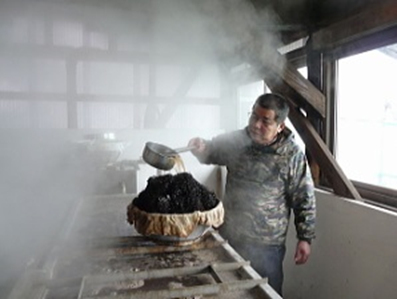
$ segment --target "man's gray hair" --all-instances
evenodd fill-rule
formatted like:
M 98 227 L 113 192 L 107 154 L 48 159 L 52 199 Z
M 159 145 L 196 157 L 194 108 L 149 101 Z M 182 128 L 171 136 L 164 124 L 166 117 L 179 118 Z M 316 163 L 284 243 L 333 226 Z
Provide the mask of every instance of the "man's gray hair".
M 274 93 L 267 93 L 258 97 L 254 104 L 253 108 L 257 105 L 258 105 L 263 108 L 275 111 L 276 116 L 275 119 L 279 124 L 283 122 L 287 119 L 289 112 L 289 106 L 285 98 L 278 94 Z

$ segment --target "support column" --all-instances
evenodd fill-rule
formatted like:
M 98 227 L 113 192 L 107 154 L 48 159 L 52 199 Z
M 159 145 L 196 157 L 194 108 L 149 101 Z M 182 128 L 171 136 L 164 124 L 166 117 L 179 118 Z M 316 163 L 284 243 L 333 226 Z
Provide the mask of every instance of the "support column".
M 76 98 L 77 92 L 76 80 L 77 70 L 77 61 L 73 59 L 66 60 L 66 66 L 67 88 L 67 124 L 68 129 L 78 129 L 77 114 L 77 102 Z

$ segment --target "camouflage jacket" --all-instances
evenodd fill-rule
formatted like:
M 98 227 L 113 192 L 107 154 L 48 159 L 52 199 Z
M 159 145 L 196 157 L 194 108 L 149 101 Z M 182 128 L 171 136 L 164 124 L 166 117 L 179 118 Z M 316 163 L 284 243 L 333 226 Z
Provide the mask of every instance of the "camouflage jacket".
M 311 174 L 305 155 L 296 143 L 290 130 L 285 128 L 283 132 L 272 145 L 266 146 L 254 143 L 249 136 L 246 128 L 217 136 L 210 141 L 206 141 L 206 153 L 198 158 L 202 163 L 222 165 L 227 166 L 227 174 L 226 189 L 224 201 L 225 213 L 225 223 L 222 228 L 229 237 L 240 241 L 244 240 L 269 244 L 281 244 L 285 243 L 291 210 L 294 210 L 297 238 L 303 240 L 310 240 L 314 238 L 315 214 L 315 205 L 314 188 Z

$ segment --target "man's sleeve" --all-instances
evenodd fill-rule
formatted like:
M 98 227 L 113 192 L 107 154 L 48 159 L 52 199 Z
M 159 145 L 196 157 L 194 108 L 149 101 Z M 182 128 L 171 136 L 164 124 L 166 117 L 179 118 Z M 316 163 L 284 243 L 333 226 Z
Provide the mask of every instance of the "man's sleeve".
M 310 243 L 315 237 L 316 204 L 315 200 L 313 179 L 305 156 L 303 153 L 299 153 L 291 160 L 290 171 L 290 192 L 291 206 L 293 210 L 295 218 L 294 220 L 298 239 L 307 241 Z
M 230 146 L 227 145 L 229 141 L 224 134 L 216 137 L 211 140 L 205 140 L 206 146 L 206 151 L 201 155 L 196 156 L 201 163 L 206 164 L 226 165 L 230 155 L 227 150 Z

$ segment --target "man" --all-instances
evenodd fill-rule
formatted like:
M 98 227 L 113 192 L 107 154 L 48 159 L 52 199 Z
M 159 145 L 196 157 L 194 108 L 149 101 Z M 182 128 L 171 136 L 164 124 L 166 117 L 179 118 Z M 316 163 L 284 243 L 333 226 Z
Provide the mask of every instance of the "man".
M 294 211 L 296 232 L 298 240 L 295 253 L 295 264 L 303 264 L 307 261 L 310 254 L 310 244 L 315 235 L 314 231 L 315 219 L 315 202 L 313 182 L 305 155 L 295 142 L 292 132 L 284 125 L 289 112 L 289 107 L 285 99 L 278 95 L 269 93 L 259 96 L 253 106 L 248 126 L 244 129 L 220 135 L 210 141 L 199 138 L 194 138 L 189 141 L 189 146 L 195 146 L 193 153 L 201 163 L 227 166 L 227 178 L 224 201 L 225 213 L 225 222 L 219 231 L 241 255 L 252 262 L 252 266 L 263 276 L 269 278 L 269 283 L 280 295 L 282 294 L 283 272 L 282 265 L 285 254 L 285 243 L 291 209 Z

